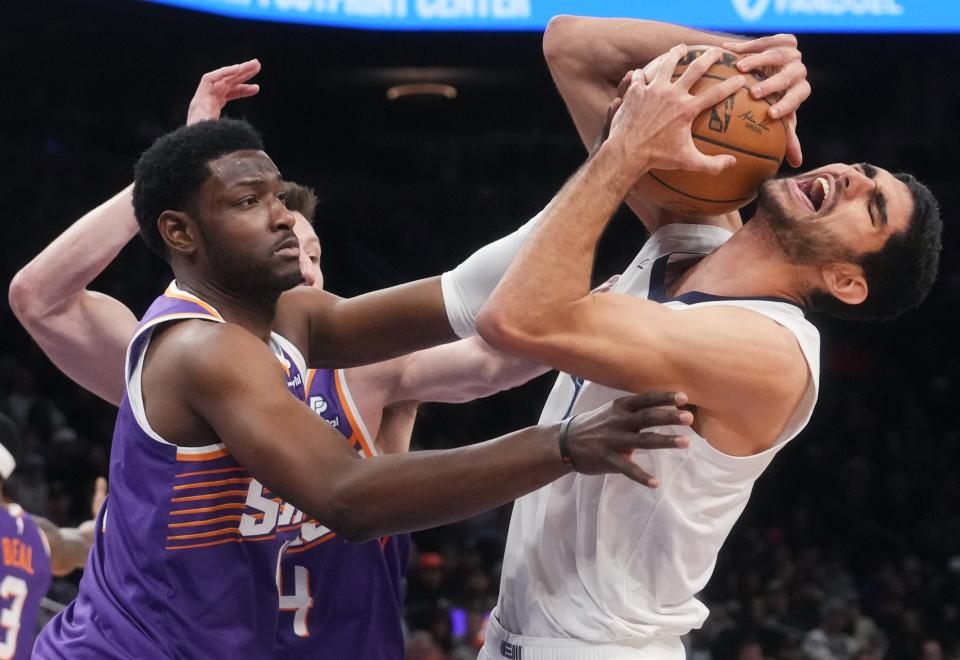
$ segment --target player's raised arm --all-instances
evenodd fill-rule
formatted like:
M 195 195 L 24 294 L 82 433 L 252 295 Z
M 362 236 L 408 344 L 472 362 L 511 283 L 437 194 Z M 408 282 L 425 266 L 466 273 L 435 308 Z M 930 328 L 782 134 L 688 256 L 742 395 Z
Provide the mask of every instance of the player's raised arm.
M 758 71 L 773 76 L 766 81 L 751 86 L 751 94 L 756 98 L 769 95 L 783 96 L 774 106 L 778 115 L 786 118 L 788 130 L 787 160 L 798 167 L 803 159 L 796 133 L 796 108 L 809 96 L 810 87 L 795 36 L 783 35 L 743 42 L 738 38 L 701 31 L 661 22 L 635 19 L 613 19 L 558 15 L 548 25 L 544 38 L 544 55 L 554 80 L 587 149 L 592 149 L 601 134 L 609 105 L 618 95 L 618 85 L 627 71 L 648 66 L 669 49 L 681 43 L 722 46 L 746 56 L 738 68 L 743 72 Z M 634 192 L 625 199 L 651 232 L 666 223 L 677 221 L 674 216 L 652 206 Z M 734 229 L 740 226 L 739 213 L 696 220 Z
M 633 449 L 684 446 L 682 439 L 639 431 L 652 425 L 689 424 L 693 416 L 675 407 L 686 399 L 675 394 L 653 394 L 622 399 L 595 412 L 579 416 L 570 424 L 562 443 L 558 424 L 526 429 L 495 440 L 455 450 L 379 456 L 361 460 L 336 431 L 290 394 L 273 353 L 250 333 L 234 325 L 187 320 L 153 339 L 144 369 L 143 391 L 161 393 L 146 398 L 146 413 L 154 429 L 164 438 L 182 436 L 182 406 L 187 406 L 225 443 L 233 456 L 265 486 L 349 540 L 363 540 L 386 534 L 424 528 L 468 517 L 510 501 L 575 469 L 590 474 L 617 472 L 651 486 L 657 483 L 626 458 Z
M 115 405 L 119 404 L 123 391 L 123 364 L 125 351 L 136 325 L 136 317 L 124 304 L 113 298 L 86 288 L 109 264 L 138 230 L 131 204 L 131 186 L 82 217 L 16 274 L 10 285 L 9 300 L 13 312 L 43 351 L 62 372 L 83 387 Z
M 768 319 L 743 309 L 710 308 L 686 311 L 672 310 L 653 302 L 615 294 L 589 295 L 589 282 L 596 243 L 603 228 L 629 190 L 651 165 L 715 171 L 729 163 L 731 156 L 706 158 L 693 147 L 689 123 L 702 110 L 743 82 L 731 79 L 694 98 L 686 91 L 718 54 L 701 57 L 674 85 L 669 76 L 685 48 L 675 48 L 652 84 L 633 83 L 614 121 L 610 138 L 557 195 L 477 320 L 479 333 L 496 347 L 523 355 L 604 385 L 633 391 L 682 385 L 693 405 L 704 409 L 744 411 L 744 407 L 776 410 L 772 418 L 795 406 L 807 383 L 806 365 L 791 334 Z M 747 415 L 749 427 L 733 429 L 730 436 L 755 437 L 757 417 Z M 760 434 L 770 442 L 778 436 L 778 427 Z M 751 342 L 741 341 L 749 333 Z
M 10 285 L 9 300 L 15 315 L 53 363 L 79 385 L 118 406 L 123 393 L 123 366 L 125 352 L 136 326 L 135 314 L 119 300 L 86 288 L 117 256 L 138 231 L 132 205 L 132 185 L 79 219 L 16 274 Z M 258 61 L 253 61 L 222 68 L 204 75 L 190 104 L 187 123 L 217 118 L 228 101 L 257 93 L 259 87 L 246 82 L 261 69 Z

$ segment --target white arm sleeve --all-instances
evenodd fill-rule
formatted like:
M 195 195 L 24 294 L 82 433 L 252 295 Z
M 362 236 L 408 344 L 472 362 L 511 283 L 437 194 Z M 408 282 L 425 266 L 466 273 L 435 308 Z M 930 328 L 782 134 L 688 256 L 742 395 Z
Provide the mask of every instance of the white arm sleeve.
M 476 334 L 475 325 L 476 316 L 493 291 L 543 213 L 543 211 L 513 233 L 483 247 L 478 250 L 455 268 L 442 274 L 441 279 L 442 290 L 447 314 L 451 327 L 459 337 L 466 338 Z

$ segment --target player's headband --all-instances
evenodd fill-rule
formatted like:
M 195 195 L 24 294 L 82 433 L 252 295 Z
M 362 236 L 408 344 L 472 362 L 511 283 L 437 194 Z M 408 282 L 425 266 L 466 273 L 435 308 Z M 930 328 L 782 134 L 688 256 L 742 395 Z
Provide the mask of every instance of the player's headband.
M 0 445 L 0 478 L 7 480 L 16 467 L 16 461 L 10 452 L 2 445 Z

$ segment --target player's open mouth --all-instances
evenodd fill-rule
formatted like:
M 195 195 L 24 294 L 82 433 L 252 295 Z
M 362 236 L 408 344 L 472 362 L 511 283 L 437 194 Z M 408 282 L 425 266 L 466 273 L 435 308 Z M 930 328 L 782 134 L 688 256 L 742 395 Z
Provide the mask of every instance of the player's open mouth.
M 826 203 L 830 198 L 831 194 L 834 189 L 834 179 L 829 175 L 824 174 L 813 178 L 802 180 L 794 180 L 796 186 L 795 191 L 798 197 L 808 209 L 814 212 L 818 212 L 825 207 Z

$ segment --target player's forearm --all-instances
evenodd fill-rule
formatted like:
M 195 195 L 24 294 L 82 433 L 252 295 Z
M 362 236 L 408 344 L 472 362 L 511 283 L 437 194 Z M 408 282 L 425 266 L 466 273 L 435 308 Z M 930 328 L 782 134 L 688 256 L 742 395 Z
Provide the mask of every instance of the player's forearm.
M 47 540 L 50 551 L 51 569 L 54 575 L 59 576 L 66 575 L 84 566 L 86 562 L 93 539 L 93 521 L 89 521 L 76 528 L 64 528 L 58 527 L 48 520 L 34 516 L 34 520 L 43 532 Z
M 570 311 L 568 304 L 585 297 L 590 291 L 590 279 L 597 242 L 604 228 L 638 177 L 638 170 L 621 167 L 624 159 L 617 145 L 608 142 L 593 155 L 564 186 L 543 212 L 543 218 L 511 266 L 477 319 L 478 333 L 491 345 L 501 350 L 526 355 L 523 344 L 547 333 L 557 334 L 570 325 L 564 315 Z
M 602 18 L 572 16 L 557 16 L 551 20 L 545 32 L 543 45 L 545 57 L 553 75 L 567 81 L 586 81 L 603 80 L 614 89 L 628 70 L 642 67 L 677 44 L 716 45 L 731 41 L 740 41 L 740 37 L 706 32 L 677 25 L 640 19 Z
M 560 456 L 557 438 L 558 425 L 525 429 L 484 443 L 447 451 L 427 451 L 377 457 L 353 462 L 352 469 L 340 472 L 331 490 L 332 507 L 324 506 L 329 513 L 321 522 L 351 541 L 362 541 L 388 534 L 419 530 L 464 519 L 500 506 L 553 481 L 569 471 Z
M 336 300 L 318 309 L 318 313 L 310 315 L 309 346 L 309 366 L 318 368 L 349 367 L 381 361 L 455 340 L 445 310 L 439 277 L 435 277 L 348 299 Z
M 392 401 L 414 400 L 428 402 L 461 403 L 488 396 L 520 385 L 546 372 L 548 368 L 535 362 L 505 354 L 492 348 L 478 337 L 472 338 L 412 354 L 405 360 L 397 384 L 390 393 Z
M 47 314 L 69 304 L 85 294 L 85 287 L 109 265 L 138 230 L 132 207 L 132 185 L 82 217 L 49 245 L 16 275 L 10 286 L 10 303 L 18 317 L 28 328 L 42 323 Z

